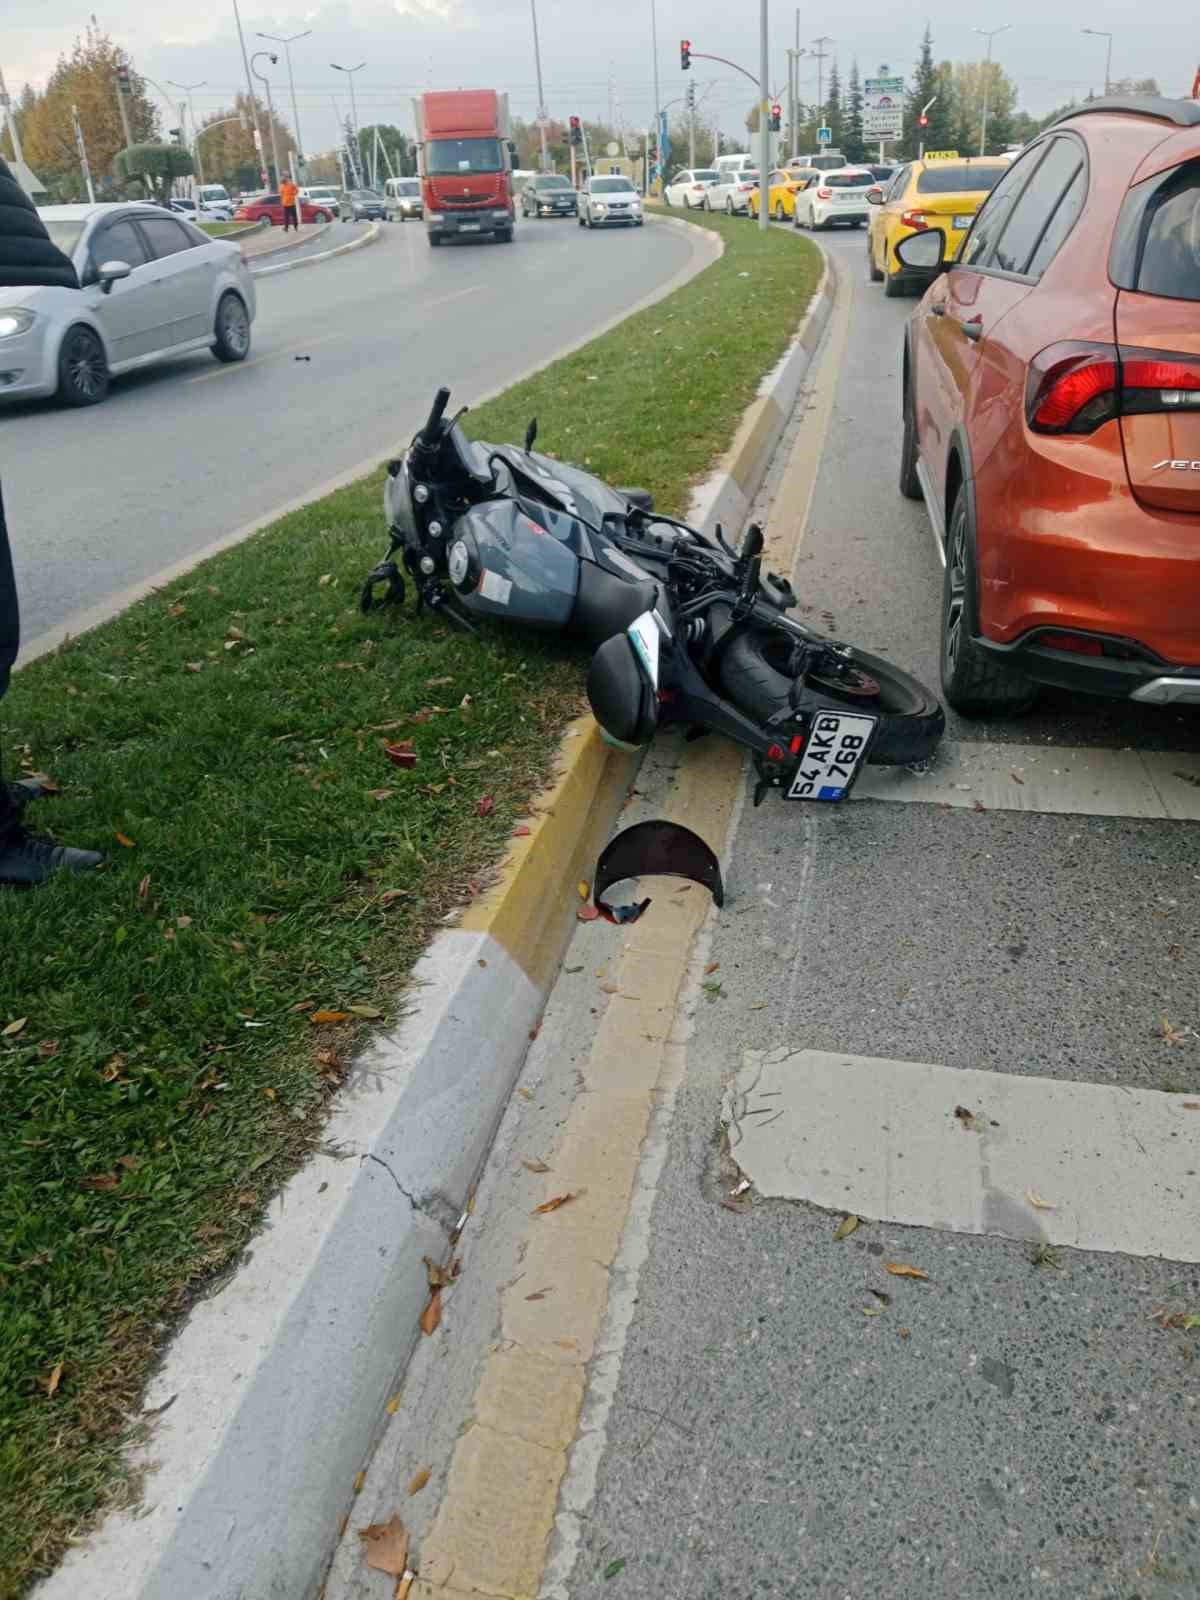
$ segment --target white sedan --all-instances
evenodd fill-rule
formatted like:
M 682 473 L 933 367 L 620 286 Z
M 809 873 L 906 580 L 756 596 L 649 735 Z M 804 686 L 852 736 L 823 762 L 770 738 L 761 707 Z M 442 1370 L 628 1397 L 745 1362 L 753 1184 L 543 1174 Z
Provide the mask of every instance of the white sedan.
M 723 169 L 718 174 L 718 181 L 707 189 L 703 201 L 703 209 L 713 212 L 724 211 L 727 215 L 742 214 L 749 215 L 749 201 L 751 193 L 759 187 L 759 175 L 757 171 Z
M 877 186 L 877 181 L 867 168 L 847 168 L 824 172 L 796 196 L 794 226 L 825 229 L 841 223 L 857 227 L 865 224 L 869 216 L 868 192 Z
M 718 179 L 719 175 L 715 169 L 689 169 L 677 172 L 664 190 L 664 197 L 668 205 L 702 209 L 706 192 Z
M 84 406 L 103 401 L 113 377 L 168 359 L 207 349 L 222 362 L 241 362 L 250 350 L 250 329 L 256 310 L 255 286 L 236 244 L 212 238 L 167 209 L 144 203 L 50 206 L 38 211 L 53 242 L 74 261 L 81 289 L 50 286 L 0 288 L 0 399 L 25 399 L 57 395 L 63 405 Z
M 231 207 L 218 203 L 198 203 L 191 197 L 173 197 L 168 203 L 168 208 L 196 223 L 213 222 L 231 222 L 233 213 Z
M 624 225 L 639 227 L 643 225 L 643 215 L 641 199 L 631 179 L 620 175 L 593 175 L 587 179 L 579 196 L 578 207 L 579 226 L 590 228 Z

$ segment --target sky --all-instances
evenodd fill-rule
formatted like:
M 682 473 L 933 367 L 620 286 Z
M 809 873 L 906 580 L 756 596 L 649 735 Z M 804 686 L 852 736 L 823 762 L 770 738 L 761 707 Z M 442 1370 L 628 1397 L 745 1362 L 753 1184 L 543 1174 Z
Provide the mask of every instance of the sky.
M 532 119 L 538 105 L 530 0 L 299 0 L 273 8 L 260 0 L 240 0 L 248 50 L 274 48 L 253 35 L 312 32 L 292 49 L 302 144 L 314 154 L 336 142 L 337 119 L 350 110 L 345 78 L 329 64 L 365 65 L 355 78 L 359 124 L 390 122 L 412 131 L 411 96 L 427 88 L 490 87 L 508 90 L 514 114 Z M 994 0 L 990 7 L 963 0 L 931 0 L 930 8 L 880 7 L 880 0 L 853 0 L 834 12 L 803 10 L 798 14 L 801 46 L 825 33 L 844 73 L 855 56 L 865 76 L 885 63 L 895 72 L 911 73 L 926 20 L 932 25 L 936 59 L 978 60 L 987 46 L 972 29 L 1010 24 L 994 41 L 994 57 L 1018 84 L 1019 106 L 1035 114 L 1104 86 L 1105 39 L 1081 35 L 1081 28 L 1113 29 L 1113 77 L 1156 76 L 1167 94 L 1188 94 L 1200 56 L 1200 15 L 1184 0 L 1163 0 L 1151 19 L 1104 0 L 1060 0 L 1051 22 L 1045 0 Z M 689 37 L 694 51 L 722 55 L 757 74 L 760 11 L 748 0 L 536 0 L 547 110 L 551 116 L 614 120 L 636 129 L 650 121 L 655 98 L 652 5 L 656 9 L 660 103 L 682 95 L 690 79 L 679 67 L 679 40 Z M 231 0 L 100 0 L 99 25 L 130 52 L 137 68 L 174 97 L 170 83 L 204 83 L 193 94 L 199 118 L 229 104 L 245 80 Z M 87 0 L 5 0 L 0 16 L 0 64 L 14 97 L 26 80 L 39 87 L 88 22 Z M 739 129 L 756 93 L 749 82 L 716 63 L 695 60 L 692 75 L 705 108 L 730 133 Z M 786 48 L 795 43 L 797 10 L 772 0 L 768 33 L 771 89 L 786 86 Z M 283 59 L 271 72 L 277 103 L 292 121 Z M 817 100 L 817 62 L 801 61 L 801 98 Z

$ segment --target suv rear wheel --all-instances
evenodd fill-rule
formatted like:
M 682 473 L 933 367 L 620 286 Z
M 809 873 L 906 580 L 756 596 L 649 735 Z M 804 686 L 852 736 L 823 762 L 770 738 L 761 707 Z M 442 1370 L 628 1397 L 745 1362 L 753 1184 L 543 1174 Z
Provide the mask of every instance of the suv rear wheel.
M 950 516 L 942 597 L 940 662 L 942 690 L 948 703 L 962 715 L 984 717 L 1018 713 L 1030 708 L 1037 696 L 1036 686 L 1028 679 L 999 666 L 974 642 L 978 629 L 978 590 L 975 563 L 975 535 L 974 510 L 970 490 L 965 484 L 959 490 Z

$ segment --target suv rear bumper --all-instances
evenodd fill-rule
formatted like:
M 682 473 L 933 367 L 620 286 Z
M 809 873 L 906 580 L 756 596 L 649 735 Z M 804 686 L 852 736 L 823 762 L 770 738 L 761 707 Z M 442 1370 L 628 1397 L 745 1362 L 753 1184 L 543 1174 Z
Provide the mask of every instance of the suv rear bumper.
M 1033 632 L 1007 646 L 979 636 L 974 644 L 999 666 L 1041 684 L 1109 698 L 1131 699 L 1154 704 L 1200 704 L 1200 667 L 1180 667 L 1158 660 L 1130 641 L 1105 638 L 1102 642 L 1112 648 L 1137 653 L 1126 655 L 1084 655 L 1048 647 L 1042 640 L 1043 631 L 1075 631 L 1060 628 Z

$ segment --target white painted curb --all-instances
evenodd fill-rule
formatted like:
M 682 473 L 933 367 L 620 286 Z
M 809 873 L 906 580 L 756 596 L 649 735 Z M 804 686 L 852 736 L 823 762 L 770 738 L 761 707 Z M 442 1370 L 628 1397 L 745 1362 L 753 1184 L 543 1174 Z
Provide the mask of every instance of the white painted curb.
M 247 263 L 255 279 L 315 265 L 373 244 L 381 236 L 383 224 L 375 221 L 362 236 L 337 247 L 292 261 L 284 262 L 253 271 L 253 258 Z
M 340 1094 L 318 1154 L 287 1184 L 235 1273 L 195 1306 L 146 1391 L 143 1415 L 159 1414 L 140 1464 L 147 1469 L 145 1504 L 133 1512 L 113 1514 L 35 1590 L 38 1600 L 76 1600 L 81 1593 L 119 1600 L 306 1600 L 317 1593 L 353 1499 L 353 1486 L 386 1421 L 385 1405 L 410 1357 L 427 1293 L 422 1256 L 445 1260 L 460 1207 L 486 1156 L 554 977 L 536 985 L 493 935 L 447 928 L 417 965 L 411 987 L 419 1002 L 391 1033 L 377 1038 Z M 698 519 L 709 532 L 719 516 L 735 532 L 765 473 L 830 316 L 834 281 L 828 267 L 804 322 L 784 357 L 764 382 L 720 471 L 701 489 Z M 607 817 L 581 810 L 578 834 L 612 825 L 616 803 Z M 307 265 L 372 241 L 367 236 L 337 250 L 272 270 Z M 572 906 L 562 906 L 561 951 L 574 927 Z M 655 218 L 683 228 L 683 219 Z

